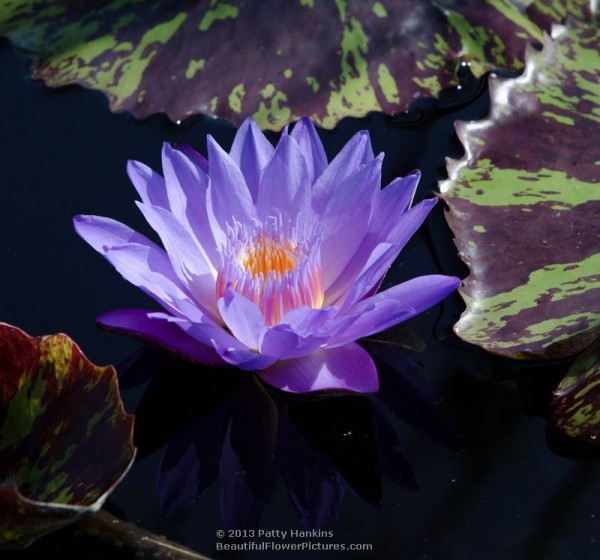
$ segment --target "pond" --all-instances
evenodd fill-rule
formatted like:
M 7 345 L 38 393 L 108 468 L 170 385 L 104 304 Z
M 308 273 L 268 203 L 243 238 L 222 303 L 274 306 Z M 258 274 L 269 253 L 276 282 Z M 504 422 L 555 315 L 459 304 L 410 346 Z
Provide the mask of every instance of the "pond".
M 152 236 L 134 203 L 135 193 L 125 173 L 126 161 L 134 158 L 159 171 L 161 142 L 186 142 L 205 155 L 207 133 L 228 150 L 236 130 L 229 123 L 205 117 L 174 126 L 162 114 L 138 122 L 129 114 L 111 114 L 104 95 L 72 86 L 54 91 L 28 79 L 27 60 L 4 41 L 0 43 L 0 102 L 2 150 L 0 157 L 0 258 L 2 263 L 0 321 L 16 325 L 32 335 L 63 332 L 72 337 L 95 364 L 121 364 L 123 397 L 129 412 L 139 411 L 136 428 L 137 462 L 105 506 L 113 514 L 213 558 L 435 558 L 587 559 L 600 557 L 599 476 L 596 462 L 578 460 L 591 450 L 572 449 L 553 438 L 548 446 L 544 418 L 551 390 L 570 364 L 514 365 L 463 343 L 451 331 L 463 305 L 457 293 L 407 323 L 403 340 L 422 352 L 370 342 L 366 345 L 380 361 L 382 389 L 376 396 L 289 397 L 261 384 L 252 376 L 185 364 L 163 354 L 146 352 L 132 365 L 139 343 L 95 328 L 95 316 L 112 309 L 153 306 L 148 297 L 126 282 L 73 232 L 72 217 L 78 213 L 110 216 Z M 369 130 L 375 153 L 384 151 L 383 184 L 418 168 L 422 173 L 416 201 L 430 197 L 445 174 L 445 157 L 461 157 L 462 149 L 454 133 L 454 121 L 482 118 L 490 107 L 485 85 L 470 84 L 438 101 L 421 99 L 409 114 L 394 118 L 373 112 L 364 119 L 345 119 L 333 130 L 319 131 L 330 160 L 357 130 Z M 423 274 L 454 274 L 464 279 L 467 272 L 457 255 L 440 203 L 388 272 L 386 286 Z M 132 555 L 68 528 L 37 541 L 26 550 L 1 552 L 1 558 L 101 558 Z M 224 551 L 223 543 L 308 543 L 313 549 Z M 163 504 L 171 513 L 162 512 L 156 487 L 166 442 L 170 442 L 162 472 Z M 202 468 L 185 453 L 191 446 L 201 455 Z M 228 527 L 247 531 L 219 537 Z M 385 370 L 385 360 L 394 362 L 397 370 Z

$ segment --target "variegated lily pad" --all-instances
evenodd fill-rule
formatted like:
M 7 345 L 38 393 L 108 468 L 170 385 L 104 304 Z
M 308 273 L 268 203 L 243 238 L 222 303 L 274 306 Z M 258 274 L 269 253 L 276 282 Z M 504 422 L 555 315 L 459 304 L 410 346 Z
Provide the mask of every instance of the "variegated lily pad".
M 567 436 L 586 441 L 600 443 L 600 380 L 600 338 L 575 361 L 555 391 L 552 403 L 552 418 L 555 426 Z
M 132 441 L 133 418 L 125 413 L 117 388 L 116 373 L 112 367 L 98 367 L 89 362 L 72 340 L 61 334 L 34 339 L 16 328 L 0 322 L 0 545 L 22 545 L 46 533 L 64 526 L 85 513 L 98 510 L 112 490 L 127 472 L 134 456 Z
M 98 0 L 91 5 L 67 0 L 4 0 L 0 5 L 0 34 L 9 37 L 18 47 L 36 57 L 33 76 L 53 87 L 74 83 L 106 92 L 114 111 L 129 110 L 140 118 L 164 110 L 173 121 L 198 113 L 225 118 L 238 125 L 251 114 L 262 128 L 278 129 L 306 114 L 323 127 L 333 127 L 343 116 L 360 116 L 377 109 L 388 113 L 404 110 L 416 95 L 437 95 L 441 89 L 454 83 L 454 67 L 459 56 L 468 55 L 477 76 L 492 68 L 521 69 L 523 48 L 530 41 L 542 41 L 542 30 L 567 16 L 590 17 L 590 0 L 480 1 L 467 0 L 409 1 L 292 0 L 276 3 L 257 0 L 188 0 L 181 2 L 147 2 L 143 0 Z
M 491 78 L 490 85 L 492 108 L 486 120 L 456 126 L 459 136 L 466 150 L 465 158 L 448 164 L 449 180 L 441 184 L 441 191 L 450 208 L 447 220 L 455 234 L 457 247 L 470 272 L 462 292 L 467 308 L 454 329 L 459 336 L 492 352 L 514 358 L 555 358 L 569 356 L 585 348 L 597 335 L 600 324 L 600 129 L 600 32 L 599 27 L 573 23 L 569 28 L 556 26 L 552 38 L 545 37 L 542 51 L 528 48 L 525 73 L 517 79 Z

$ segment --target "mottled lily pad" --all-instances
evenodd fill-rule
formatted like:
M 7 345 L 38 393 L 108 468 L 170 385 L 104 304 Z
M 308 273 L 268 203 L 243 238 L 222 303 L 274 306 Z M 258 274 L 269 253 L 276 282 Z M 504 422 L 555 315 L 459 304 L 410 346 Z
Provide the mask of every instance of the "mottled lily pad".
M 556 389 L 552 403 L 552 418 L 555 426 L 566 435 L 583 441 L 600 443 L 598 439 L 600 435 L 600 338 L 578 357 Z
M 449 180 L 441 184 L 442 195 L 449 205 L 448 221 L 454 233 L 461 257 L 471 270 L 461 293 L 468 307 L 454 328 L 460 337 L 489 351 L 513 358 L 561 358 L 579 352 L 596 338 L 600 327 L 600 154 L 598 146 L 600 131 L 600 29 L 573 22 L 569 27 L 555 26 L 553 38 L 545 37 L 542 51 L 528 48 L 525 73 L 517 79 L 490 78 L 491 110 L 487 118 L 479 122 L 459 123 L 456 130 L 467 152 L 463 159 L 450 161 L 448 165 Z
M 115 370 L 111 367 L 99 367 L 92 364 L 70 338 L 61 334 L 34 339 L 15 327 L 0 323 L 0 545 L 23 545 L 44 534 L 68 524 L 87 512 L 97 511 L 128 470 L 134 455 L 132 440 L 133 418 L 125 413 L 118 393 Z
M 0 5 L 0 34 L 9 37 L 18 47 L 36 57 L 32 75 L 53 87 L 74 83 L 106 92 L 113 111 L 130 110 L 139 118 L 164 110 L 174 122 L 197 112 L 225 118 L 238 125 L 251 114 L 262 128 L 278 129 L 306 114 L 323 127 L 333 127 L 343 116 L 362 116 L 375 109 L 389 113 L 404 110 L 416 95 L 437 95 L 441 89 L 454 83 L 454 70 L 457 58 L 468 55 L 477 76 L 492 68 L 521 69 L 523 48 L 530 41 L 542 41 L 542 30 L 568 16 L 590 18 L 590 0 L 481 1 L 465 0 L 348 1 L 300 0 L 276 3 L 257 0 L 188 0 L 180 2 L 147 2 L 143 0 L 97 0 L 92 5 L 64 0 L 4 0 Z

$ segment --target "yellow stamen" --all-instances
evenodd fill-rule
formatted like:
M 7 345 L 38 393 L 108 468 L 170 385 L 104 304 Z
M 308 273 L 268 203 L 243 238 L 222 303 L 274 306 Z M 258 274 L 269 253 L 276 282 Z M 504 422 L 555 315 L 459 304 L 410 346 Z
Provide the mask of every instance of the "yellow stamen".
M 265 279 L 268 273 L 272 271 L 277 272 L 283 275 L 286 270 L 294 270 L 297 263 L 297 258 L 294 253 L 294 248 L 288 243 L 284 243 L 273 240 L 267 237 L 260 237 L 249 247 L 244 252 L 240 257 L 239 262 L 244 269 L 250 271 L 254 277 L 262 274 Z
M 237 292 L 255 304 L 262 314 L 267 325 L 277 325 L 283 316 L 298 307 L 305 306 L 315 309 L 321 308 L 324 300 L 323 277 L 321 271 L 318 240 L 310 244 L 299 244 L 293 235 L 288 239 L 281 235 L 271 235 L 267 232 L 249 236 L 239 234 L 226 249 L 226 254 L 216 280 L 216 291 L 217 299 L 226 296 L 228 289 Z

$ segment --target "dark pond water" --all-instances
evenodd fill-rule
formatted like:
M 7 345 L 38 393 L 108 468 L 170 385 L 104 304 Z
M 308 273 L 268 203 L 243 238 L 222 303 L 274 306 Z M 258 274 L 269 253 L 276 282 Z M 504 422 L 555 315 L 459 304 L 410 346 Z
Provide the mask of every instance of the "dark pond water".
M 520 370 L 459 342 L 450 331 L 462 307 L 457 295 L 406 324 L 428 345 L 423 353 L 399 350 L 394 354 L 372 345 L 378 356 L 394 360 L 400 372 L 382 372 L 383 390 L 377 397 L 287 398 L 260 386 L 249 375 L 229 377 L 153 356 L 124 378 L 124 397 L 130 411 L 139 410 L 137 441 L 141 458 L 106 506 L 126 519 L 215 558 L 390 558 L 583 559 L 600 557 L 600 476 L 595 462 L 560 457 L 548 447 L 543 417 L 549 391 L 566 364 L 541 365 Z M 122 307 L 147 307 L 152 302 L 125 281 L 72 231 L 71 218 L 78 212 L 109 216 L 149 233 L 134 204 L 135 193 L 124 172 L 127 159 L 138 159 L 159 170 L 161 142 L 185 141 L 204 153 L 207 132 L 228 149 L 236 130 L 229 124 L 202 117 L 184 126 L 173 125 L 160 115 L 138 123 L 128 114 L 111 115 L 103 95 L 73 87 L 54 92 L 27 78 L 27 61 L 3 41 L 0 45 L 0 267 L 0 320 L 19 326 L 33 335 L 66 331 L 94 362 L 118 364 L 140 348 L 136 342 L 97 330 L 93 318 L 102 312 Z M 421 102 L 421 111 L 399 121 L 377 114 L 359 120 L 349 119 L 321 134 L 330 158 L 359 129 L 369 129 L 376 152 L 385 151 L 384 182 L 417 168 L 424 172 L 417 199 L 429 197 L 444 172 L 444 157 L 459 157 L 462 151 L 453 133 L 453 120 L 481 118 L 488 110 L 485 92 L 444 103 Z M 306 538 L 311 542 L 371 545 L 372 551 L 337 551 L 224 553 L 217 550 L 217 531 L 231 525 L 281 532 L 304 529 L 289 495 L 310 495 L 313 488 L 321 488 L 323 498 L 312 510 L 313 525 L 323 517 L 322 527 L 334 536 Z M 389 284 L 427 273 L 464 274 L 439 204 L 425 226 L 412 240 L 390 272 Z M 170 466 L 185 467 L 176 461 L 178 447 L 194 441 L 204 458 L 203 493 L 195 505 L 163 515 L 155 489 L 165 442 L 171 439 Z M 92 539 L 74 538 L 67 529 L 40 541 L 23 553 L 0 553 L 1 557 L 47 558 L 53 553 L 75 559 L 115 557 L 115 553 Z M 434 410 L 423 396 L 427 393 L 416 377 L 444 399 Z M 238 428 L 232 454 L 230 424 Z M 556 444 L 553 450 L 573 455 L 573 451 Z M 457 452 L 453 431 L 465 449 Z M 154 372 L 154 381 L 135 384 Z M 285 542 L 281 537 L 253 540 Z

